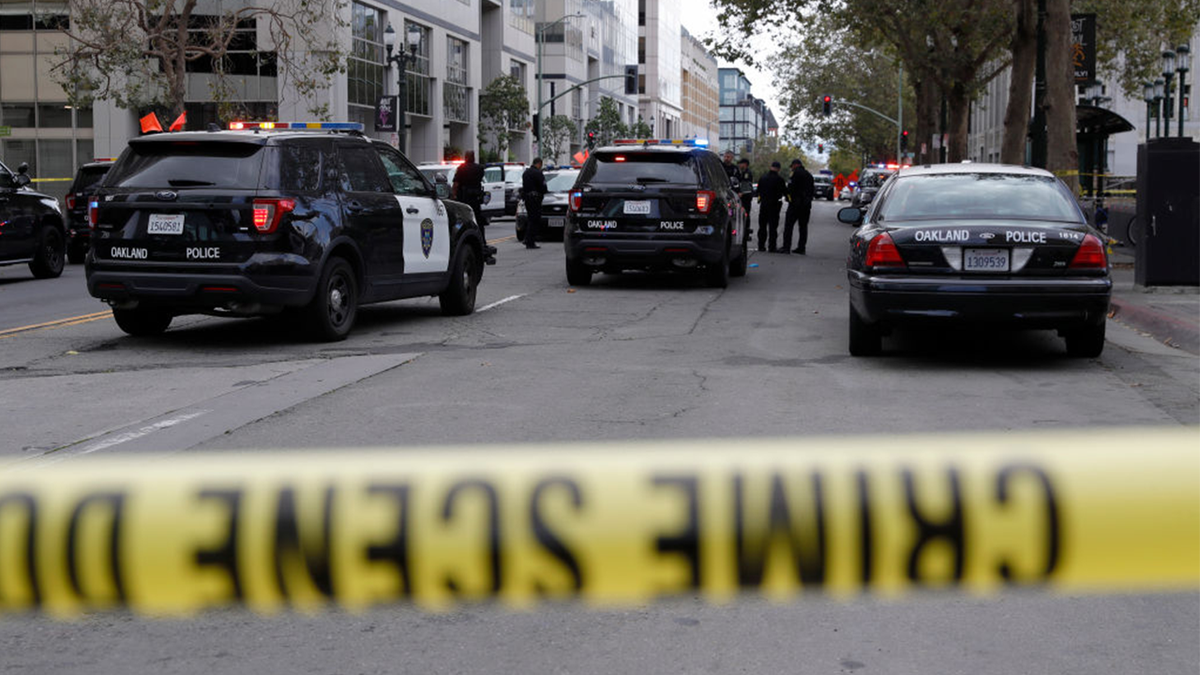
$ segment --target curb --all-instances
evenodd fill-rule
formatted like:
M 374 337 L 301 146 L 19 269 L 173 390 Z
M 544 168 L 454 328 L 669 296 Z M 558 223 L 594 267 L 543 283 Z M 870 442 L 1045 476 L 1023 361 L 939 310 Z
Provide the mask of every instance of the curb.
M 1200 355 L 1200 326 L 1163 312 L 1125 301 L 1115 296 L 1110 301 L 1110 317 L 1137 329 L 1148 333 L 1158 341 L 1195 355 Z

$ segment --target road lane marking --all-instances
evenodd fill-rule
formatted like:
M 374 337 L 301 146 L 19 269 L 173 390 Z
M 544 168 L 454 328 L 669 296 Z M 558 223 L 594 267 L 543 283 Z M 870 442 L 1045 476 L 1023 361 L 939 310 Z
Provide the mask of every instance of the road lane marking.
M 477 310 L 477 312 L 484 312 L 525 296 L 527 294 L 520 294 L 516 295 L 510 296 L 482 307 Z
M 23 332 L 27 332 L 37 330 L 77 325 L 112 316 L 110 309 L 100 312 L 55 320 L 8 329 L 0 330 L 0 340 Z
M 509 236 L 497 239 L 488 240 L 487 244 L 495 244 L 504 242 L 514 240 L 516 239 L 515 234 Z

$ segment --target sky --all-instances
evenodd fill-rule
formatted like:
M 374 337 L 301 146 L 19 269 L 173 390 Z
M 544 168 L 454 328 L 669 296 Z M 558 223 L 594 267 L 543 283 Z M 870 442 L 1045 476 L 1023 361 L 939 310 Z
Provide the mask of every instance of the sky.
M 715 32 L 719 29 L 715 10 L 708 0 L 681 0 L 682 25 L 694 36 L 702 39 Z M 760 68 L 751 68 L 742 63 L 733 63 L 719 60 L 719 67 L 740 67 L 751 83 L 751 91 L 754 96 L 765 100 L 782 126 L 784 122 L 784 116 L 777 91 L 772 83 L 773 77 L 769 72 Z M 775 51 L 775 47 L 766 36 L 751 39 L 757 49 L 755 58 L 765 62 L 768 56 Z

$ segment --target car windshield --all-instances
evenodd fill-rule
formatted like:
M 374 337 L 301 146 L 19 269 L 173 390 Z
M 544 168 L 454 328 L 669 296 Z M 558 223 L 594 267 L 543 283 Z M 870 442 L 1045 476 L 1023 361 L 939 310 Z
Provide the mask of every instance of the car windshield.
M 439 174 L 444 174 L 446 178 L 447 182 L 452 182 L 457 166 L 441 167 L 436 166 L 430 167 L 419 167 L 419 171 L 432 183 L 436 183 L 436 176 Z
M 615 184 L 658 183 L 694 185 L 698 182 L 698 172 L 695 160 L 689 155 L 680 153 L 650 152 L 635 153 L 610 152 L 596 155 L 596 161 L 591 163 L 582 170 L 580 181 L 592 184 Z
M 814 176 L 814 183 L 830 184 L 832 182 L 831 179 L 826 176 Z
M 112 168 L 105 184 L 113 187 L 136 188 L 187 187 L 254 188 L 258 186 L 264 157 L 263 146 L 249 143 L 240 143 L 179 141 L 130 144 L 128 150 Z
M 578 171 L 565 171 L 561 172 L 555 172 L 547 174 L 547 185 L 550 192 L 564 192 L 570 190 L 573 186 L 580 172 Z
M 901 177 L 890 190 L 877 217 L 889 223 L 924 220 L 957 219 L 1006 219 L 1039 220 L 1076 223 L 1083 221 L 1080 211 L 1068 194 L 1054 178 L 1048 176 L 989 173 L 960 173 Z

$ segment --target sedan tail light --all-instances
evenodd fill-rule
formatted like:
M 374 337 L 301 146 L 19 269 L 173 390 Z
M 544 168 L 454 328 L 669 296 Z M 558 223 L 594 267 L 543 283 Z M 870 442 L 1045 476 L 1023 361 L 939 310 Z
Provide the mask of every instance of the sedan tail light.
M 582 206 L 582 192 L 578 191 L 572 191 L 569 196 L 569 206 L 571 211 L 576 212 L 580 211 Z
M 699 212 L 708 214 L 716 198 L 715 192 L 711 191 L 698 191 L 696 194 L 696 207 Z
M 881 233 L 869 242 L 864 265 L 874 268 L 905 268 L 906 264 L 894 242 L 888 233 Z
M 252 218 L 254 226 L 257 232 L 267 234 L 275 232 L 283 214 L 293 211 L 295 207 L 295 201 L 291 199 L 256 199 L 253 203 L 253 214 Z
M 1084 238 L 1069 265 L 1069 269 L 1106 269 L 1108 265 L 1103 243 L 1095 236 L 1088 233 Z

